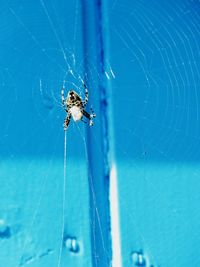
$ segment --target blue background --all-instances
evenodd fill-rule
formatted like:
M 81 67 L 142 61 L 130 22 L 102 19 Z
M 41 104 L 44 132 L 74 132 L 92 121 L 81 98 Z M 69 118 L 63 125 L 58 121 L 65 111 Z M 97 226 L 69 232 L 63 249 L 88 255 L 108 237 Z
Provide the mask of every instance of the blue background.
M 21 266 L 47 267 L 64 266 L 109 266 L 115 247 L 116 238 L 110 235 L 111 222 L 117 220 L 110 215 L 111 204 L 109 198 L 111 166 L 116 165 L 117 174 L 118 204 L 121 259 L 117 266 L 178 267 L 198 266 L 200 262 L 200 210 L 199 206 L 200 196 L 200 169 L 199 160 L 200 152 L 199 135 L 200 37 L 200 1 L 182 0 L 121 1 L 90 1 L 86 0 L 58 1 L 30 1 L 18 0 L 6 1 L 2 0 L 0 4 L 0 124 L 0 266 L 16 267 Z M 66 91 L 74 89 L 84 98 L 83 80 L 87 82 L 89 93 L 88 111 L 91 105 L 97 114 L 94 127 L 71 121 L 67 135 L 66 178 L 63 174 L 64 164 L 64 140 L 63 121 L 66 115 L 61 105 L 60 93 L 63 86 Z M 136 253 L 144 256 L 139 264 L 135 258 Z

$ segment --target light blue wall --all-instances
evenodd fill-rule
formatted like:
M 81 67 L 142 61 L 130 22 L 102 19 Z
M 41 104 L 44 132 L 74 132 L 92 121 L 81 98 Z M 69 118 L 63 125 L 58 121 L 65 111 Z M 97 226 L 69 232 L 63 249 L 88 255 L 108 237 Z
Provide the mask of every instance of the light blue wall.
M 21 266 L 49 267 L 59 266 L 59 256 L 61 251 L 61 266 L 92 266 L 90 211 L 89 190 L 87 168 L 87 158 L 84 140 L 85 132 L 83 124 L 71 124 L 67 137 L 67 180 L 64 188 L 63 166 L 64 140 L 63 122 L 66 114 L 61 105 L 61 87 L 65 87 L 67 91 L 72 88 L 83 94 L 81 79 L 84 75 L 82 16 L 81 3 L 77 1 L 62 1 L 56 2 L 42 1 L 23 1 L 1 1 L 0 17 L 0 53 L 1 63 L 0 72 L 1 100 L 0 163 L 1 196 L 0 207 L 0 266 L 16 267 Z M 76 240 L 76 245 L 70 245 L 70 240 Z M 64 194 L 66 199 L 63 207 Z M 64 245 L 67 239 L 68 245 Z
M 120 208 L 121 244 L 123 266 L 137 266 L 135 252 L 143 253 L 146 260 L 146 266 L 166 266 L 198 266 L 200 262 L 199 238 L 200 200 L 199 163 L 200 149 L 199 140 L 200 126 L 199 122 L 200 84 L 200 66 L 199 1 L 171 1 L 108 1 L 110 62 L 116 78 L 112 80 L 112 93 L 115 155 L 118 175 L 118 199 Z

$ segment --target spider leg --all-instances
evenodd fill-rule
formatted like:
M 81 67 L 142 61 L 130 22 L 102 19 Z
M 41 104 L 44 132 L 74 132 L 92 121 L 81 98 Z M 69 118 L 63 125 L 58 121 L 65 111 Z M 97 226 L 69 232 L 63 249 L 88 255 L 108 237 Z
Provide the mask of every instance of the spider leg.
M 64 126 L 64 130 L 66 131 L 70 122 L 71 116 L 72 115 L 68 113 L 67 117 L 65 118 L 63 126 Z
M 83 109 L 83 114 L 88 120 L 89 118 L 89 125 L 92 126 L 94 124 L 92 118 L 94 118 L 96 115 L 94 113 L 90 114 L 84 110 Z
M 84 110 L 83 109 L 83 114 L 86 118 L 90 120 L 90 114 Z
M 64 91 L 64 87 L 61 91 L 61 96 L 62 104 L 64 107 L 65 103 Z
M 95 118 L 96 117 L 96 113 L 95 115 L 94 111 L 92 107 L 90 108 L 91 112 L 90 117 Z
M 80 120 L 84 123 L 88 123 L 87 122 L 83 120 L 83 118 Z
M 87 87 L 85 83 L 84 82 L 85 94 L 85 99 L 86 100 L 82 101 L 83 106 L 85 107 L 87 104 L 89 95 Z

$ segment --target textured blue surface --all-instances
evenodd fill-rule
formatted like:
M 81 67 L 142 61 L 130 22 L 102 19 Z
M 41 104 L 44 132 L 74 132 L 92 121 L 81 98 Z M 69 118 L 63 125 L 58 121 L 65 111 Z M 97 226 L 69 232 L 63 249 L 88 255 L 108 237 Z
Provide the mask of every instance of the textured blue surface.
M 200 126 L 199 122 L 200 50 L 200 8 L 199 1 L 186 0 L 116 1 L 91 1 L 87 0 L 57 1 L 38 0 L 34 1 L 15 0 L 1 1 L 0 18 L 0 102 L 1 106 L 0 125 L 0 266 L 17 267 L 21 266 L 42 267 L 80 267 L 108 267 L 112 257 L 115 253 L 117 239 L 113 236 L 111 249 L 110 220 L 117 224 L 117 218 L 110 217 L 109 194 L 110 168 L 115 164 L 117 172 L 118 197 L 120 226 L 117 233 L 120 237 L 121 259 L 114 267 L 144 266 L 149 267 L 184 267 L 200 265 L 199 234 L 200 210 L 199 206 L 200 196 L 200 166 L 199 162 L 200 150 L 199 140 Z M 66 181 L 63 174 L 64 164 L 64 134 L 62 125 L 65 115 L 60 102 L 60 92 L 63 85 L 66 90 L 74 89 L 84 97 L 84 92 L 82 80 L 86 81 L 89 88 L 89 108 L 92 104 L 97 116 L 94 127 L 90 128 L 85 124 L 71 122 L 67 136 Z
M 135 257 L 135 252 L 143 253 L 146 260 L 146 266 L 178 266 L 196 266 L 200 265 L 199 236 L 199 221 L 200 217 L 199 200 L 200 185 L 199 178 L 199 157 L 200 153 L 199 136 L 200 129 L 199 120 L 199 107 L 200 63 L 199 56 L 200 48 L 199 21 L 199 1 L 142 1 L 110 1 L 109 10 L 110 30 L 109 34 L 110 42 L 110 63 L 116 77 L 112 82 L 113 88 L 112 98 L 113 102 L 114 138 L 118 177 L 118 186 L 120 211 L 122 256 L 123 266 L 136 266 Z
M 79 77 L 84 77 L 82 33 L 82 13 L 80 3 L 76 1 L 51 3 L 46 1 L 21 1 L 1 2 L 0 36 L 1 72 L 1 113 L 0 117 L 1 125 L 0 139 L 1 149 L 0 177 L 1 181 L 0 223 L 1 241 L 0 266 L 38 266 L 58 266 L 60 250 L 62 252 L 60 266 L 91 266 L 92 259 L 91 252 L 90 206 L 87 167 L 87 153 L 85 145 L 85 133 L 83 124 L 76 125 L 71 123 L 69 132 L 67 136 L 67 178 L 65 192 L 63 190 L 64 183 L 63 170 L 64 140 L 63 121 L 66 115 L 61 106 L 61 89 L 64 85 L 66 90 L 75 89 L 83 95 L 82 83 Z M 72 245 L 70 240 L 77 240 L 76 245 Z M 64 239 L 62 242 L 62 231 L 64 225 Z M 65 209 L 63 210 L 64 192 L 65 196 Z

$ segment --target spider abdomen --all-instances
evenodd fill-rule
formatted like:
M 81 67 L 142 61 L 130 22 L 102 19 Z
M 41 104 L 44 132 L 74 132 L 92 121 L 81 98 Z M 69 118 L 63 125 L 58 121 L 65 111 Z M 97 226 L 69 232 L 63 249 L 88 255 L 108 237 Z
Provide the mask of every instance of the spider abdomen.
M 80 108 L 76 106 L 74 106 L 70 108 L 69 111 L 72 116 L 72 117 L 74 121 L 78 121 L 82 119 L 83 115 L 83 114 Z

